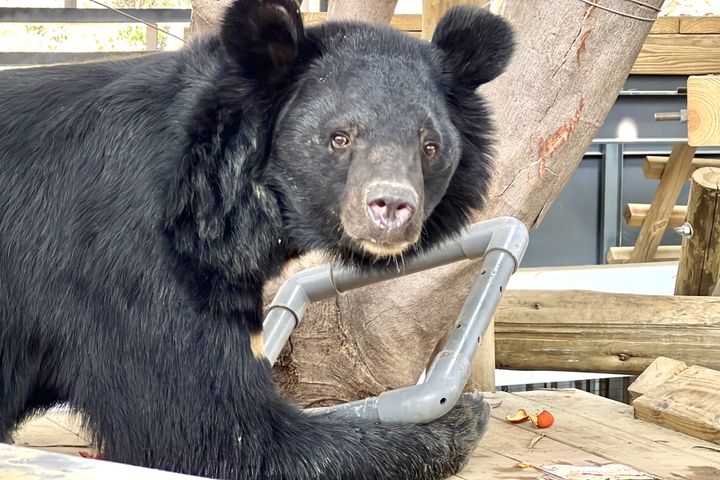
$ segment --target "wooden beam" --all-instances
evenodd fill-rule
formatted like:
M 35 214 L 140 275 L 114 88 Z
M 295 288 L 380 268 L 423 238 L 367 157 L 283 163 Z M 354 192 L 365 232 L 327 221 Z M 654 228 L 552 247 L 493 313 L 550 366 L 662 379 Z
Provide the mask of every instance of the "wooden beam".
M 715 146 L 720 145 L 720 76 L 690 76 L 687 82 L 688 140 L 688 144 L 694 146 Z
M 631 263 L 631 255 L 634 247 L 609 247 L 606 257 L 607 264 L 620 264 Z M 669 246 L 659 246 L 655 254 L 648 262 L 661 262 L 676 261 L 680 258 L 681 246 L 679 245 L 671 245 Z
M 685 16 L 679 17 L 663 17 L 666 18 L 672 18 L 678 20 L 679 24 L 679 33 L 684 34 L 715 34 L 720 33 L 720 17 L 716 16 L 701 16 L 699 17 Z
M 651 205 L 647 204 L 630 203 L 625 207 L 624 214 L 624 218 L 628 226 L 635 227 L 641 227 L 642 224 L 646 217 Z M 674 228 L 684 224 L 687 211 L 687 207 L 682 205 L 676 205 L 673 208 L 668 221 L 668 228 Z
M 692 236 L 683 239 L 675 290 L 675 295 L 712 295 L 720 273 L 720 169 L 706 167 L 693 172 L 688 207 L 688 222 L 692 225 L 694 232 Z
M 641 228 L 634 248 L 630 257 L 630 262 L 637 263 L 650 261 L 654 257 L 666 228 L 672 210 L 682 187 L 692 170 L 692 162 L 696 149 L 685 144 L 674 145 L 662 178 L 654 196 L 651 206 Z
M 720 297 L 649 296 L 581 291 L 551 291 L 507 290 L 495 315 L 496 328 L 495 337 L 497 367 L 532 370 L 562 370 L 635 374 L 640 374 L 657 356 L 665 356 L 711 368 L 720 368 Z
M 642 166 L 642 170 L 646 179 L 650 179 L 657 180 L 661 179 L 668 161 L 669 157 L 657 156 L 647 156 Z M 699 168 L 708 167 L 720 167 L 720 159 L 693 158 L 692 163 L 692 167 L 693 171 Z
M 685 75 L 708 74 L 720 72 L 720 57 L 717 53 L 720 49 L 720 34 L 687 35 L 683 34 L 662 34 L 648 36 L 636 60 L 631 72 L 633 74 Z
M 651 35 L 660 34 L 676 34 L 680 32 L 680 17 L 672 16 L 659 16 L 655 21 L 651 29 L 650 33 Z

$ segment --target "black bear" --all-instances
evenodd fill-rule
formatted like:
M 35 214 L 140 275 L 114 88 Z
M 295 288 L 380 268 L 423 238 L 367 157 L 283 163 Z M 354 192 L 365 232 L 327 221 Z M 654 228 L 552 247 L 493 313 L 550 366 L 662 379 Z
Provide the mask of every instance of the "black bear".
M 446 14 L 429 43 L 388 28 L 354 23 L 331 23 L 305 29 L 295 0 L 237 0 L 229 7 L 220 34 L 194 42 L 181 51 L 114 61 L 4 71 L 0 76 L 0 436 L 9 440 L 15 427 L 29 415 L 63 402 L 82 413 L 105 459 L 212 477 L 243 479 L 432 479 L 450 475 L 461 467 L 484 431 L 489 410 L 479 397 L 465 397 L 443 418 L 425 425 L 350 424 L 337 418 L 310 416 L 283 400 L 274 386 L 262 346 L 262 287 L 288 259 L 315 248 L 360 268 L 373 268 L 418 252 L 457 232 L 483 200 L 489 181 L 491 128 L 488 110 L 474 89 L 501 74 L 512 52 L 512 30 L 502 18 L 472 7 L 457 7 Z

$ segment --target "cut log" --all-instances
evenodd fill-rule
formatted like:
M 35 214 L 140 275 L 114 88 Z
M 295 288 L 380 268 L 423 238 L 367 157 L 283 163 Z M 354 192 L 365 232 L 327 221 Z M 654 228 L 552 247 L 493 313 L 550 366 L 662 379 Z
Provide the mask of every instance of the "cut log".
M 529 370 L 561 370 L 634 374 L 640 374 L 660 355 L 711 368 L 720 368 L 720 298 L 616 294 L 584 291 L 549 291 L 509 290 L 505 294 L 495 317 L 496 360 L 498 368 Z
M 659 156 L 647 156 L 642 166 L 645 179 L 660 180 L 664 173 L 669 157 Z M 692 163 L 692 167 L 693 171 L 699 168 L 708 167 L 720 167 L 720 159 L 693 158 Z
M 720 146 L 720 76 L 690 76 L 687 81 L 688 145 L 697 146 Z M 720 66 L 716 71 L 720 71 Z
M 674 145 L 662 178 L 653 198 L 652 204 L 643 223 L 630 258 L 631 263 L 649 262 L 654 257 L 666 228 L 673 207 L 678 197 L 682 187 L 692 170 L 692 161 L 696 148 L 685 144 Z
M 635 227 L 640 227 L 645 219 L 650 208 L 651 204 L 645 204 L 629 203 L 624 210 L 624 218 L 628 226 Z M 672 228 L 680 226 L 684 223 L 687 211 L 687 206 L 677 205 L 672 208 L 667 227 Z
M 675 261 L 679 260 L 681 251 L 681 245 L 671 245 L 669 246 L 659 246 L 652 258 L 647 260 L 649 262 L 660 262 Z M 606 260 L 608 264 L 620 264 L 631 263 L 631 257 L 634 247 L 610 247 L 607 253 Z
M 683 239 L 675 290 L 675 295 L 712 295 L 720 273 L 720 169 L 708 167 L 697 170 L 693 173 L 689 199 L 687 220 L 693 228 L 693 235 Z

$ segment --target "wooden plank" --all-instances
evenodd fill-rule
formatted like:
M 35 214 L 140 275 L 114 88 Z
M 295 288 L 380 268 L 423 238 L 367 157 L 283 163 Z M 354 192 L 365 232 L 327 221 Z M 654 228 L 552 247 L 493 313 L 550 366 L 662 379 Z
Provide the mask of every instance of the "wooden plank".
M 692 170 L 692 162 L 696 149 L 686 144 L 675 144 L 673 148 L 663 175 L 656 191 L 650 208 L 641 228 L 630 258 L 631 263 L 647 262 L 654 258 L 666 228 L 673 207 L 678 197 L 682 187 Z
M 650 179 L 657 180 L 661 179 L 668 161 L 669 157 L 659 156 L 647 156 L 642 166 L 645 179 Z M 708 167 L 716 167 L 720 168 L 720 159 L 697 158 L 693 158 L 692 163 L 692 167 L 693 171 L 699 168 Z
M 651 35 L 660 34 L 676 34 L 680 32 L 680 17 L 672 16 L 659 16 L 655 21 L 651 29 L 650 33 Z
M 648 35 L 631 71 L 632 74 L 686 75 L 720 73 L 720 56 L 717 52 L 720 48 L 720 34 L 691 35 L 677 34 Z
M 540 470 L 534 467 L 522 468 L 517 464 L 523 464 L 540 466 L 547 463 L 553 463 L 557 460 L 573 463 L 578 463 L 582 458 L 599 463 L 607 463 L 607 459 L 564 444 L 555 440 L 544 439 L 532 449 L 528 448 L 529 443 L 537 436 L 536 432 L 507 423 L 503 418 L 496 417 L 491 419 L 488 430 L 469 460 L 468 465 L 457 474 L 464 480 L 484 480 L 491 479 L 503 480 L 528 479 L 537 480 L 541 474 Z M 499 393 L 499 398 L 504 399 L 509 393 Z
M 110 478 L 114 479 L 129 478 L 136 480 L 177 480 L 201 478 L 148 469 L 103 461 L 89 460 L 81 457 L 49 452 L 4 444 L 0 443 L 0 477 L 4 480 L 43 480 L 47 479 L 60 480 L 89 480 Z
M 406 32 L 422 32 L 422 15 L 412 14 L 397 14 L 392 17 L 390 25 L 393 27 Z M 325 21 L 326 13 L 322 12 L 303 12 L 302 14 L 304 23 L 307 25 L 312 25 Z
M 720 76 L 690 76 L 687 83 L 688 139 L 688 144 L 694 146 L 715 146 L 720 145 Z
M 49 412 L 41 417 L 32 419 L 24 423 L 13 436 L 13 440 L 16 445 L 30 447 L 46 451 L 76 455 L 81 451 L 95 453 L 88 435 L 83 430 L 78 416 L 65 411 L 59 412 Z
M 640 437 L 654 442 L 670 445 L 676 450 L 681 457 L 687 454 L 703 457 L 715 465 L 720 461 L 720 452 L 714 444 L 650 423 L 635 418 L 633 409 L 630 405 L 601 398 L 591 393 L 576 389 L 544 389 L 527 392 L 516 392 L 515 395 L 533 400 L 550 407 L 552 411 L 561 409 L 577 413 L 588 412 L 594 413 L 593 418 L 588 418 L 593 424 L 597 423 L 623 432 L 629 437 Z
M 720 419 L 717 408 L 720 403 L 720 371 L 694 365 L 651 389 L 633 401 L 633 407 L 637 417 L 695 437 L 714 442 L 720 444 Z
M 672 245 L 670 246 L 659 246 L 654 256 L 650 259 L 645 261 L 654 262 L 662 262 L 675 261 L 680 258 L 681 246 L 679 245 Z M 631 263 L 631 255 L 634 247 L 609 247 L 606 259 L 609 264 L 620 264 Z
M 524 370 L 552 370 L 640 374 L 660 355 L 713 368 L 720 368 L 720 298 L 620 294 L 582 291 L 507 290 L 495 314 L 496 329 L 495 336 L 497 367 Z
M 688 223 L 692 226 L 694 231 L 692 236 L 684 236 L 682 243 L 682 247 L 675 287 L 675 295 L 712 295 L 715 285 L 719 283 L 720 269 L 720 169 L 709 167 L 695 170 L 692 176 L 688 207 Z
M 628 226 L 635 227 L 640 227 L 645 219 L 650 208 L 650 204 L 629 203 L 624 210 L 624 218 Z M 687 206 L 677 205 L 672 209 L 668 223 L 668 228 L 674 228 L 684 224 L 687 212 Z
M 687 16 L 682 16 L 680 17 L 664 17 L 676 19 L 679 21 L 679 33 L 684 34 L 715 34 L 720 33 L 720 17 L 716 16 L 701 16 L 697 17 Z
M 654 360 L 642 374 L 628 387 L 628 391 L 632 400 L 644 394 L 648 391 L 663 383 L 689 367 L 685 362 L 662 356 Z
M 546 440 L 554 440 L 564 444 L 610 460 L 614 462 L 624 464 L 665 479 L 697 479 L 697 471 L 719 472 L 720 462 L 714 462 L 692 452 L 681 452 L 671 444 L 660 443 L 646 439 L 641 433 L 631 435 L 614 427 L 592 420 L 601 416 L 592 405 L 586 407 L 583 411 L 559 409 L 535 400 L 530 394 L 524 396 L 509 394 L 502 397 L 502 404 L 493 410 L 493 417 L 500 419 L 522 407 L 535 412 L 549 408 L 555 417 L 555 422 L 552 427 L 541 431 L 545 436 L 533 449 L 540 449 Z M 597 396 L 597 402 L 605 402 L 612 406 L 622 406 L 617 402 Z M 539 434 L 537 430 L 525 423 L 517 427 Z M 645 423 L 638 420 L 636 428 L 639 432 L 646 427 Z M 604 420 L 613 420 L 617 416 L 613 416 Z M 602 412 L 608 412 L 608 408 L 603 408 Z M 549 463 L 546 455 L 544 463 Z M 585 464 L 590 464 L 592 460 L 588 460 Z

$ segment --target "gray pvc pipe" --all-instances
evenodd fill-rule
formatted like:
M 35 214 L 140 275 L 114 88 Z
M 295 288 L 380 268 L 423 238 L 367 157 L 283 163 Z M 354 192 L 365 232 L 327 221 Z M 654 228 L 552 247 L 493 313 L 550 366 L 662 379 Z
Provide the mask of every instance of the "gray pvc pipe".
M 400 423 L 421 423 L 431 421 L 442 416 L 456 404 L 468 379 L 473 356 L 488 326 L 512 273 L 517 270 L 527 247 L 528 233 L 524 225 L 513 217 L 501 217 L 472 225 L 459 236 L 441 247 L 413 260 L 399 270 L 391 270 L 370 274 L 361 274 L 350 269 L 335 269 L 326 265 L 304 271 L 293 276 L 280 288 L 268 309 L 264 325 L 264 336 L 268 358 L 274 363 L 292 331 L 298 325 L 310 302 L 333 297 L 345 291 L 461 260 L 477 258 L 484 255 L 480 273 L 468 296 L 455 324 L 455 329 L 440 352 L 435 357 L 423 383 L 382 393 L 376 397 L 323 409 L 314 409 L 312 413 L 340 415 L 376 421 Z

